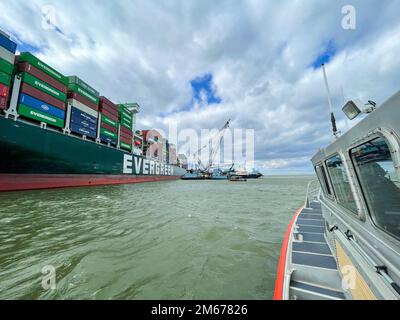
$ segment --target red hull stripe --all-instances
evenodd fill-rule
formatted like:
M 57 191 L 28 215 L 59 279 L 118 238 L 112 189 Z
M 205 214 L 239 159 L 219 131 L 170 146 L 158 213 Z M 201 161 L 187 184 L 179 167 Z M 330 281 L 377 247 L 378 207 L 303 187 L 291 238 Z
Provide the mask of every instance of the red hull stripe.
M 277 275 L 275 285 L 273 300 L 282 300 L 283 298 L 284 276 L 285 278 L 286 261 L 287 251 L 290 237 L 292 229 L 292 227 L 301 211 L 302 211 L 303 207 L 301 207 L 295 214 L 292 219 L 287 228 L 286 234 L 282 244 L 280 257 L 278 265 Z
M 134 183 L 150 182 L 180 179 L 180 176 L 139 176 L 117 175 L 65 175 L 47 174 L 49 175 L 41 174 L 0 174 L 0 192 L 11 191 L 33 190 L 36 189 L 46 189 L 70 187 L 95 186 L 102 185 L 127 184 Z

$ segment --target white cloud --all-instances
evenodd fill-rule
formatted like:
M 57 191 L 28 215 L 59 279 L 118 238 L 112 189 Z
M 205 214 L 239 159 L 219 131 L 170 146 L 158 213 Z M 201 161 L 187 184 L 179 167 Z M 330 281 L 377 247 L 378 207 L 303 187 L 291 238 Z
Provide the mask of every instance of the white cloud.
M 345 132 L 347 123 L 340 111 L 343 100 L 355 97 L 376 100 L 379 104 L 399 89 L 398 75 L 400 70 L 400 22 L 396 14 L 400 11 L 400 3 L 395 1 L 351 1 L 357 11 L 357 30 L 341 29 L 341 7 L 348 1 L 241 1 L 232 5 L 231 1 L 78 1 L 45 0 L 25 1 L 1 1 L 0 27 L 11 33 L 21 41 L 40 48 L 40 57 L 66 74 L 77 74 L 114 101 L 138 101 L 143 109 L 137 120 L 140 126 L 166 128 L 171 119 L 177 120 L 180 128 L 218 128 L 230 117 L 233 127 L 254 128 L 256 137 L 256 159 L 259 166 L 269 170 L 309 168 L 308 160 L 317 149 L 330 141 L 329 116 L 321 70 L 312 70 L 310 65 L 331 40 L 337 46 L 337 54 L 327 67 L 339 129 Z M 208 73 L 213 75 L 215 92 L 223 101 L 218 105 L 197 104 L 192 112 L 176 112 L 192 100 L 190 80 Z M 58 26 L 64 34 L 41 28 L 41 7 L 49 4 L 56 9 Z M 166 111 L 170 116 L 163 118 L 157 115 Z

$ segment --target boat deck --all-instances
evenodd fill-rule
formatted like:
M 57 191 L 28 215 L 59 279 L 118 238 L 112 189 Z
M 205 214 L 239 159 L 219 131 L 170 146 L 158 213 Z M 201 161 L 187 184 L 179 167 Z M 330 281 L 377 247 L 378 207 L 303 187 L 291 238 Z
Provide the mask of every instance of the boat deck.
M 290 266 L 291 274 L 289 288 L 289 299 L 304 300 L 341 300 L 346 298 L 342 289 L 341 280 L 336 261 L 328 244 L 324 232 L 324 225 L 325 221 L 322 215 L 321 206 L 318 202 L 312 202 L 309 208 L 304 208 L 299 213 L 292 229 L 292 234 L 288 249 L 291 255 Z

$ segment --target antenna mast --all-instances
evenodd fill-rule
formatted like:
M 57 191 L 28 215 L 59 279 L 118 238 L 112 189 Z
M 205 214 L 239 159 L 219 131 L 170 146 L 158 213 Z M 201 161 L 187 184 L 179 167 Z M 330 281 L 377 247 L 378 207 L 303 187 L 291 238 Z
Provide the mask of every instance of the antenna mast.
M 326 65 L 322 64 L 322 68 L 325 82 L 326 89 L 327 91 L 328 101 L 330 113 L 331 118 L 332 130 L 334 137 L 337 137 L 338 133 L 337 129 L 335 116 L 334 116 L 332 104 L 330 91 L 329 87 L 326 73 L 325 66 Z

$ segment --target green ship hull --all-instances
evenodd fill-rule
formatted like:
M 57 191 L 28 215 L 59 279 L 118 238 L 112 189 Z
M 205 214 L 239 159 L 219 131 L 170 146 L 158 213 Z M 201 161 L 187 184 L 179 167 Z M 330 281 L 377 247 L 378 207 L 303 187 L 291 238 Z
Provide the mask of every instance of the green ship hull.
M 17 121 L 0 116 L 0 191 L 9 191 L 60 187 L 139 182 L 172 179 L 178 179 L 187 172 L 179 167 L 158 162 L 111 147 L 91 141 L 85 141 L 78 137 L 68 135 L 52 129 L 45 129 L 22 120 Z

